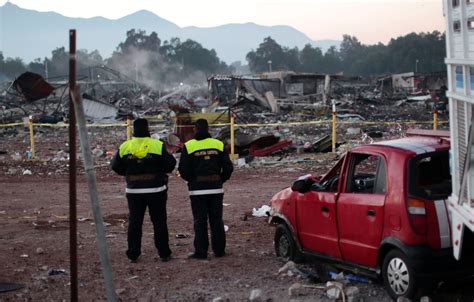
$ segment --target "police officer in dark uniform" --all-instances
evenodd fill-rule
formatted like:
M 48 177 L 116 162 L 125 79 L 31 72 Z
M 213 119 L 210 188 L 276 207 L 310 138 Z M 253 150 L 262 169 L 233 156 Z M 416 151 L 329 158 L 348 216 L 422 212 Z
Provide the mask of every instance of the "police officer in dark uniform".
M 184 180 L 188 182 L 189 193 L 194 221 L 194 229 L 195 233 L 194 246 L 195 251 L 188 257 L 198 259 L 207 259 L 209 243 L 207 227 L 208 219 L 210 224 L 212 249 L 215 256 L 220 257 L 225 255 L 226 240 L 223 219 L 223 198 L 224 194 L 223 183 L 229 179 L 233 171 L 233 165 L 229 158 L 228 154 L 224 149 L 224 144 L 220 141 L 211 137 L 208 130 L 208 123 L 205 119 L 200 119 L 195 122 L 195 131 L 194 139 L 186 142 L 182 150 L 181 157 L 178 169 L 181 176 Z
M 113 171 L 125 177 L 127 183 L 126 194 L 129 209 L 128 246 L 126 254 L 130 262 L 136 262 L 141 253 L 142 226 L 147 206 L 154 230 L 154 242 L 161 260 L 166 261 L 170 260 L 171 252 L 169 245 L 166 204 L 167 200 L 167 191 L 168 173 L 172 172 L 176 164 L 175 158 L 167 152 L 163 143 L 159 140 L 150 137 L 147 120 L 141 118 L 134 120 L 133 129 L 133 139 L 123 142 L 112 160 L 111 165 Z

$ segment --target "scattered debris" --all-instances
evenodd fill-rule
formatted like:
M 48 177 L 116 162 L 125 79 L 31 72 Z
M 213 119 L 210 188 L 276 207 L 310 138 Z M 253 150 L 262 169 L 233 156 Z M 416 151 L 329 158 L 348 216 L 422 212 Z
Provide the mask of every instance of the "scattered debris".
M 294 297 L 308 295 L 310 294 L 310 290 L 315 290 L 313 289 L 320 290 L 325 290 L 326 288 L 325 286 L 307 285 L 306 285 L 299 283 L 295 283 L 290 286 L 288 290 L 288 294 L 290 297 Z
M 345 280 L 353 282 L 355 282 L 367 284 L 369 283 L 369 278 L 363 276 L 352 274 L 347 274 L 347 275 L 342 272 L 338 273 L 333 272 L 329 272 L 329 276 L 334 280 L 338 281 Z
M 13 88 L 24 97 L 25 100 L 31 102 L 42 99 L 47 97 L 54 91 L 54 87 L 44 80 L 41 75 L 35 73 L 29 72 L 25 72 L 18 77 L 13 83 Z
M 360 291 L 358 287 L 354 286 L 350 286 L 345 289 L 345 292 L 348 298 L 350 297 L 353 298 L 357 298 L 357 297 L 360 293 Z
M 0 293 L 1 293 L 18 290 L 24 288 L 24 286 L 23 284 L 11 283 L 4 282 L 0 282 Z
M 278 270 L 278 274 L 286 273 L 290 270 L 292 270 L 296 269 L 296 266 L 294 262 L 292 261 L 288 261 L 285 265 Z
M 326 292 L 328 298 L 333 299 L 338 299 L 342 296 L 342 300 L 345 301 L 345 295 L 342 284 L 338 282 L 334 282 L 328 281 L 326 284 L 327 289 Z
M 263 297 L 263 291 L 260 289 L 253 289 L 250 294 L 249 301 L 254 302 L 260 302 L 265 301 Z
M 254 208 L 253 208 L 252 212 L 252 216 L 259 217 L 268 217 L 271 209 L 271 207 L 267 205 L 264 205 L 258 209 Z
M 69 275 L 69 271 L 65 269 L 54 269 L 52 268 L 48 270 L 47 274 L 48 276 L 65 275 Z

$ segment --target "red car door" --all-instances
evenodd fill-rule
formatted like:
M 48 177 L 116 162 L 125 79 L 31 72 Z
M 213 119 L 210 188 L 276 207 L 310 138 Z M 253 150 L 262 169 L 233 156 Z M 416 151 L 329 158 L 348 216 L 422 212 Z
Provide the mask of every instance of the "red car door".
M 337 215 L 339 231 L 339 241 L 342 257 L 346 261 L 370 267 L 376 267 L 383 227 L 384 215 L 384 206 L 387 189 L 386 172 L 386 164 L 383 156 L 370 154 L 350 153 L 349 157 L 346 181 L 343 185 L 342 191 L 337 202 Z
M 313 186 L 311 190 L 303 194 L 299 194 L 296 201 L 296 210 L 297 224 L 299 239 L 303 249 L 316 253 L 323 254 L 340 259 L 341 255 L 338 244 L 338 234 L 336 218 L 336 205 L 337 193 L 341 169 L 343 161 L 341 159 L 326 176 L 322 180 L 326 186 Z
M 339 258 L 341 257 L 338 245 L 338 236 L 337 232 L 335 199 L 337 193 L 331 192 L 321 192 L 312 191 L 299 195 L 297 199 L 297 223 L 299 238 L 303 249 L 313 252 Z

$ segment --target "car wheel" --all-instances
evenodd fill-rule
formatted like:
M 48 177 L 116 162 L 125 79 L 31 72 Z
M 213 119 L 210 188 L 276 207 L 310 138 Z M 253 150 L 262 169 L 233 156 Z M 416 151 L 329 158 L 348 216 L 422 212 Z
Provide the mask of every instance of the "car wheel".
M 275 250 L 277 257 L 281 257 L 285 261 L 291 260 L 297 262 L 303 262 L 303 257 L 298 249 L 290 231 L 287 226 L 283 224 L 279 224 L 276 229 L 275 233 L 274 242 Z
M 413 269 L 410 264 L 405 254 L 398 250 L 392 250 L 385 256 L 382 269 L 382 275 L 385 287 L 390 296 L 395 300 L 399 297 L 413 298 L 416 288 L 416 282 Z

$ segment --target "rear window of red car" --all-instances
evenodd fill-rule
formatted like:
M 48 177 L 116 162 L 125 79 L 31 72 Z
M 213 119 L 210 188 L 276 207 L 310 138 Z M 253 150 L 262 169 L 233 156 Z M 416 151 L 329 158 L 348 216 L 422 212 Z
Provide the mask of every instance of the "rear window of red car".
M 419 155 L 409 160 L 409 172 L 408 179 L 409 195 L 411 196 L 429 200 L 446 199 L 451 193 L 451 178 L 449 166 L 449 155 L 448 151 L 443 151 Z

